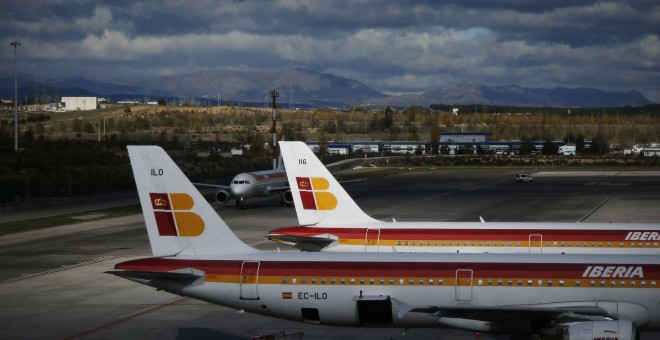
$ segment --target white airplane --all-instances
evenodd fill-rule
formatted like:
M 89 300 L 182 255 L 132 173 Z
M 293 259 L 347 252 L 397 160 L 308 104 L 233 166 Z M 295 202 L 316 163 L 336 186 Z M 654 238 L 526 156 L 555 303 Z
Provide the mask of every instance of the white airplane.
M 499 332 L 531 336 L 541 334 L 569 340 L 596 339 L 632 340 L 642 331 L 660 330 L 660 267 L 656 256 L 487 254 L 377 253 L 341 253 L 263 252 L 246 245 L 233 233 L 210 205 L 162 149 L 156 146 L 128 146 L 129 153 L 152 250 L 154 257 L 131 260 L 116 264 L 109 273 L 168 292 L 262 315 L 316 324 L 357 327 L 449 327 L 481 332 Z
M 521 252 L 530 253 L 601 254 L 660 254 L 660 223 L 592 223 L 466 222 L 385 222 L 374 219 L 364 213 L 304 142 L 280 142 L 280 149 L 286 167 L 300 226 L 282 228 L 271 231 L 267 238 L 308 251 L 407 252 L 468 252 L 511 253 Z
M 218 203 L 223 204 L 227 203 L 231 199 L 236 199 L 235 203 L 238 208 L 245 209 L 246 205 L 246 199 L 254 197 L 270 197 L 277 193 L 280 197 L 280 206 L 287 206 L 293 203 L 284 165 L 280 156 L 277 169 L 240 173 L 233 178 L 229 186 L 200 183 L 194 185 L 218 188 L 221 189 L 215 194 L 215 198 Z

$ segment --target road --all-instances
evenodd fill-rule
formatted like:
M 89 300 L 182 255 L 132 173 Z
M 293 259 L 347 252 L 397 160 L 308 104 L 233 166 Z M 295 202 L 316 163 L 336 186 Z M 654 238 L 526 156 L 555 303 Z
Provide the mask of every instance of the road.
M 251 339 L 253 335 L 281 332 L 289 334 L 303 331 L 306 339 L 361 339 L 367 337 L 378 339 L 462 339 L 475 337 L 473 333 L 454 330 L 436 329 L 409 330 L 404 337 L 402 329 L 360 329 L 317 326 L 240 313 L 230 309 L 197 301 L 185 299 L 103 273 L 119 261 L 151 255 L 141 214 L 108 220 L 84 222 L 72 225 L 0 237 L 0 339 L 66 338 L 127 338 L 190 339 L 194 338 Z M 480 216 L 487 221 L 511 221 L 660 222 L 660 172 L 544 172 L 534 173 L 534 183 L 514 183 L 512 171 L 444 171 L 435 173 L 404 174 L 348 184 L 347 190 L 367 213 L 378 219 L 404 221 L 478 221 Z M 263 236 L 272 228 L 295 225 L 297 221 L 293 208 L 280 208 L 278 198 L 250 200 L 246 210 L 239 210 L 231 206 L 218 206 L 217 211 L 242 240 L 265 250 L 273 250 L 280 245 L 264 241 Z M 502 335 L 482 334 L 480 339 L 507 339 Z M 645 334 L 641 339 L 654 339 L 660 334 Z

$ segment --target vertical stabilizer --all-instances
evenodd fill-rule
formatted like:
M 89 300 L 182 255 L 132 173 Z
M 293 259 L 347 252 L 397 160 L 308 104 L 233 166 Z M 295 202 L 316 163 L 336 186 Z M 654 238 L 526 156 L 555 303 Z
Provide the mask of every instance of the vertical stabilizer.
M 249 247 L 236 236 L 162 148 L 155 146 L 127 146 L 150 242 L 154 256 L 179 255 L 211 255 L 215 254 L 256 252 L 254 248 Z
M 381 222 L 372 218 L 362 211 L 359 207 L 304 142 L 280 142 L 280 149 L 284 162 L 300 225 L 312 225 L 320 223 L 325 225 L 332 224 L 352 224 Z

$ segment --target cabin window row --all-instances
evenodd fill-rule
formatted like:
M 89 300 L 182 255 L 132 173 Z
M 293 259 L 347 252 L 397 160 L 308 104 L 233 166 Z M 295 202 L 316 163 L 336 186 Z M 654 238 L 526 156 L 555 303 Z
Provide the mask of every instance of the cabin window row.
M 340 278 L 330 277 L 313 278 L 302 277 L 299 279 L 294 276 L 291 280 L 291 284 L 308 284 L 328 284 L 353 285 L 358 284 L 362 285 L 369 284 L 373 285 L 377 284 L 382 285 L 427 285 L 431 286 L 436 285 L 444 285 L 444 279 L 402 278 L 348 278 L 344 277 Z M 502 286 L 506 284 L 508 286 L 548 286 L 546 287 L 558 286 L 562 287 L 567 285 L 567 282 L 571 281 L 575 287 L 579 287 L 583 285 L 582 280 L 555 280 L 548 279 L 544 280 L 520 279 L 474 279 L 473 283 L 478 286 L 491 286 L 495 285 Z M 629 287 L 633 288 L 638 287 L 645 288 L 647 287 L 656 288 L 656 281 L 648 281 L 602 280 L 584 280 L 591 287 L 608 287 Z M 281 282 L 285 284 L 289 283 L 289 278 L 283 277 Z
M 584 242 L 582 243 L 578 242 L 572 243 L 574 242 L 545 242 L 545 247 L 605 247 L 611 247 L 614 245 L 610 242 L 605 243 L 601 242 L 596 243 L 594 242 Z M 401 246 L 454 246 L 454 241 L 428 241 L 420 240 L 422 241 L 410 240 L 398 240 L 396 245 Z M 491 246 L 491 242 L 461 241 L 455 241 L 455 246 L 484 246 L 489 247 Z M 658 248 L 658 243 L 656 242 L 652 243 L 648 242 L 645 243 L 641 242 L 636 243 L 631 241 L 629 247 L 636 248 Z M 501 242 L 492 242 L 493 247 L 514 247 L 514 242 L 509 242 L 503 241 Z M 619 242 L 618 247 L 622 248 L 627 246 L 624 242 Z M 520 247 L 522 243 L 518 242 L 515 242 L 515 247 Z

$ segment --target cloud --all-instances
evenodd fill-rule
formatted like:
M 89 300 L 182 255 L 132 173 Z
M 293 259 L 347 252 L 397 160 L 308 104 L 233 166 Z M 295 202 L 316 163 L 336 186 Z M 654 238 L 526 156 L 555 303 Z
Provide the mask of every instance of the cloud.
M 492 83 L 542 87 L 583 86 L 612 90 L 638 89 L 656 101 L 660 101 L 660 66 L 660 39 L 657 29 L 660 25 L 660 5 L 648 0 L 615 1 L 519 0 L 469 0 L 457 2 L 348 0 L 343 2 L 302 0 L 236 1 L 119 0 L 110 2 L 96 0 L 58 1 L 24 0 L 7 4 L 7 18 L 0 23 L 0 42 L 6 45 L 14 39 L 21 39 L 20 62 L 24 70 L 34 70 L 46 76 L 65 76 L 67 66 L 71 77 L 92 74 L 105 79 L 140 78 L 223 67 L 262 68 L 283 68 L 300 67 L 352 78 L 384 92 L 418 92 L 430 87 L 445 86 L 472 80 Z M 8 65 L 14 52 L 6 48 L 1 52 L 2 65 Z

